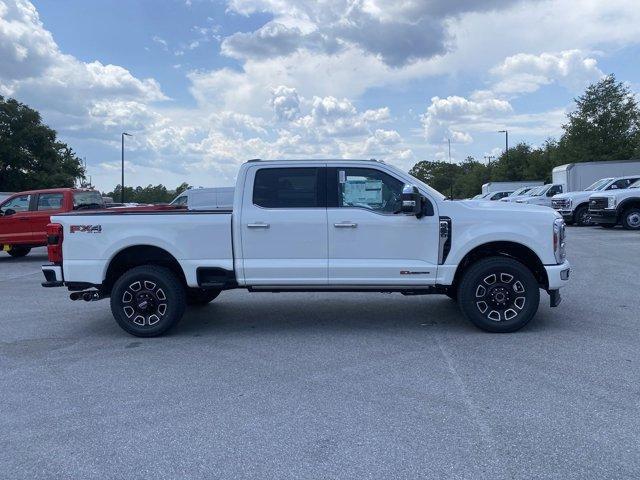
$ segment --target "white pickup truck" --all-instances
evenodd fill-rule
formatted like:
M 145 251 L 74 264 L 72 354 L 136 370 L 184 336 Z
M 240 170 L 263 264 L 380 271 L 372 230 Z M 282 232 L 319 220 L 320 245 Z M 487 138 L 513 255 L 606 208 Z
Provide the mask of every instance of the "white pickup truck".
M 628 230 L 640 230 L 640 180 L 638 180 L 626 188 L 594 193 L 589 197 L 589 212 L 592 222 L 606 228 L 614 228 L 618 223 Z
M 559 290 L 569 280 L 570 266 L 565 257 L 564 220 L 550 208 L 481 201 L 452 201 L 408 174 L 379 161 L 331 160 L 253 161 L 243 164 L 238 174 L 232 211 L 107 211 L 53 216 L 48 229 L 49 264 L 42 266 L 46 287 L 67 286 L 73 299 L 95 300 L 110 296 L 112 313 L 120 326 L 130 334 L 147 337 L 162 334 L 178 322 L 188 304 L 207 304 L 226 289 L 244 288 L 251 292 L 341 291 L 346 292 L 397 292 L 407 295 L 439 293 L 458 300 L 462 313 L 478 327 L 491 332 L 511 332 L 522 328 L 537 313 L 541 288 L 549 292 L 551 307 L 560 304 Z

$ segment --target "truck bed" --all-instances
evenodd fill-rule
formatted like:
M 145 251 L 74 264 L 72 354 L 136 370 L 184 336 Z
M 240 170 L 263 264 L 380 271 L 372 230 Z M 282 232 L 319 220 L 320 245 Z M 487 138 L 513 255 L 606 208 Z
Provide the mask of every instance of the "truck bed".
M 147 210 L 133 209 L 124 211 L 107 210 L 95 212 L 76 212 L 52 217 L 51 222 L 63 225 L 63 261 L 65 282 L 102 283 L 111 260 L 130 245 L 139 245 L 163 249 L 174 257 L 182 267 L 189 286 L 198 286 L 197 267 L 219 268 L 229 271 L 234 271 L 231 226 L 232 210 L 198 211 L 176 210 Z

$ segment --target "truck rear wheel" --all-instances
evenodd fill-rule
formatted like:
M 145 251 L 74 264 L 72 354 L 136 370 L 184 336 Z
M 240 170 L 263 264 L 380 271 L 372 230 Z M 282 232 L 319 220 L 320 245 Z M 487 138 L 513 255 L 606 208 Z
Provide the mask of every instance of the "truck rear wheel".
M 630 230 L 640 230 L 640 208 L 632 207 L 624 212 L 622 216 L 622 224 L 625 229 Z
M 161 335 L 170 329 L 182 318 L 186 305 L 186 297 L 185 288 L 174 272 L 167 268 L 153 265 L 146 265 L 133 268 L 125 273 L 115 282 L 111 294 L 111 309 L 114 317 L 121 328 L 133 335 L 141 337 L 151 337 Z
M 10 249 L 7 253 L 13 257 L 16 258 L 23 257 L 29 254 L 32 248 L 28 247 L 15 246 Z
M 533 317 L 538 309 L 540 295 L 538 283 L 529 269 L 517 260 L 501 257 L 493 257 L 481 260 L 470 266 L 464 273 L 458 288 L 458 301 L 461 309 L 466 318 L 479 328 L 486 331 L 501 333 L 514 332 L 525 326 Z
M 189 288 L 186 292 L 186 301 L 187 305 L 198 306 L 203 306 L 209 303 L 219 296 L 222 290 L 214 290 L 194 288 Z

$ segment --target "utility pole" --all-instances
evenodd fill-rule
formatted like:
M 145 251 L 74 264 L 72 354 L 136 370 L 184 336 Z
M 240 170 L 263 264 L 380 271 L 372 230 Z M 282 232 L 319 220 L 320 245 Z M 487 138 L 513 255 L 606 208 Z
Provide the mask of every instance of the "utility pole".
M 491 155 L 485 155 L 483 158 L 488 162 L 486 163 L 491 163 L 492 160 L 495 159 L 495 156 Z
M 132 135 L 125 132 L 122 132 L 121 137 L 121 203 L 124 203 L 125 199 L 125 195 L 124 192 L 125 188 L 124 183 L 124 137 L 127 136 L 132 136 Z
M 448 138 L 448 153 L 450 169 L 450 199 L 453 200 L 453 171 L 451 155 L 451 140 L 452 139 Z

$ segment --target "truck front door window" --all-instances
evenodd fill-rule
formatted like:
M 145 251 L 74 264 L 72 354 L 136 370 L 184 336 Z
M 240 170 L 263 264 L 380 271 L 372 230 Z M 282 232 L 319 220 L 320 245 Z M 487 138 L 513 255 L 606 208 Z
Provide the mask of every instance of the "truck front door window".
M 1 210 L 4 216 L 7 212 L 12 213 L 28 211 L 31 197 L 30 195 L 23 195 L 12 198 L 0 206 L 0 212 Z
M 374 169 L 356 168 L 338 169 L 339 186 L 338 193 L 339 207 L 358 207 L 376 211 L 381 213 L 392 214 L 400 210 L 401 204 L 402 190 L 404 183 L 385 173 Z

